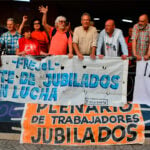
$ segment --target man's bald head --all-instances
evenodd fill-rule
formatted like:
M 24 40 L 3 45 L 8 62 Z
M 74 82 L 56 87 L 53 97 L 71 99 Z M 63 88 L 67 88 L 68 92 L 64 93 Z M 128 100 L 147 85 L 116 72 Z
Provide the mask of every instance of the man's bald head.
M 115 21 L 113 19 L 109 19 L 104 23 L 107 24 L 115 25 Z
M 149 21 L 148 16 L 147 14 L 142 14 L 139 18 L 139 23 L 138 21 L 139 26 L 141 26 L 143 28 L 146 26 Z
M 105 30 L 107 34 L 112 34 L 114 31 L 115 25 L 115 21 L 111 19 L 110 19 L 106 21 L 105 24 Z

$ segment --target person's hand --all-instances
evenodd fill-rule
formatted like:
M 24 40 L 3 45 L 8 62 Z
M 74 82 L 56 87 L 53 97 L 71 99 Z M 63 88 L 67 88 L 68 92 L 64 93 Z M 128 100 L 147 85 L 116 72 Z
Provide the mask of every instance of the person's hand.
M 149 59 L 149 55 L 144 55 L 144 59 L 145 61 Z
M 43 5 L 38 7 L 40 8 L 39 9 L 40 13 L 46 14 L 48 11 L 48 6 L 44 7 Z
M 127 55 L 121 55 L 122 60 L 126 60 L 127 59 Z
M 22 56 L 26 56 L 27 55 L 25 51 L 23 51 L 18 55 Z
M 50 56 L 50 54 L 48 53 L 43 54 L 46 56 Z
M 73 54 L 71 53 L 70 54 L 69 52 L 68 57 L 70 60 L 73 56 Z
M 90 56 L 92 60 L 93 58 L 93 60 L 97 58 L 96 57 L 95 54 L 91 54 Z
M 45 56 L 49 56 L 51 54 L 41 51 L 40 50 L 40 55 Z
M 139 55 L 133 55 L 135 56 L 137 61 L 143 60 L 141 59 L 143 58 Z
M 99 59 L 103 59 L 104 55 L 98 55 Z
M 85 57 L 81 54 L 78 54 L 78 58 L 81 60 L 85 59 L 83 58 Z
M 28 17 L 27 16 L 23 16 L 23 20 L 21 20 L 25 23 L 28 19 Z

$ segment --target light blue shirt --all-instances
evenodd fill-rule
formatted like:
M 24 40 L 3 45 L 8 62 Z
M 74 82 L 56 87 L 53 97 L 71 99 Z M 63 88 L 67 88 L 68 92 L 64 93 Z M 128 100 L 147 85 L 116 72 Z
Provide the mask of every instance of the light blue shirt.
M 121 50 L 123 54 L 124 55 L 128 55 L 128 49 L 124 38 L 123 35 L 122 31 L 119 29 L 115 28 L 113 33 L 111 37 L 105 32 L 105 29 L 102 30 L 99 36 L 98 41 L 96 52 L 97 55 L 101 55 L 102 54 L 106 56 L 110 56 L 114 57 L 119 56 L 119 45 L 121 46 Z

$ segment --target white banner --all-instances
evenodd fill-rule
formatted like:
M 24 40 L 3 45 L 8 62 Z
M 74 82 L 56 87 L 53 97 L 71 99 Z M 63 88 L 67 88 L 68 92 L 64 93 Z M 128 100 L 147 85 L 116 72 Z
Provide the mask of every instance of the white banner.
M 1 82 L 0 89 L 0 100 L 7 101 L 11 101 L 27 103 L 43 103 L 57 105 L 79 105 L 83 104 L 94 105 L 106 105 L 120 106 L 126 104 L 127 85 L 128 60 L 123 61 L 119 58 L 108 58 L 92 60 L 87 56 L 82 62 L 76 57 L 72 57 L 74 58 L 69 60 L 67 56 L 55 56 L 47 57 L 41 60 L 37 60 L 29 56 L 28 57 L 8 56 L 2 56 L 2 66 L 0 69 L 0 78 Z
M 133 103 L 144 104 L 150 105 L 150 61 L 139 61 L 137 62 L 136 73 L 135 81 L 134 90 L 133 99 Z

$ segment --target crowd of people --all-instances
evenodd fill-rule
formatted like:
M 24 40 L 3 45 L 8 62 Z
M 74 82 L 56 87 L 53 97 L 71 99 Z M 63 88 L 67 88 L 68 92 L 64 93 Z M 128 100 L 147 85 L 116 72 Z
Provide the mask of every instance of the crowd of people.
M 30 26 L 26 25 L 28 21 L 28 16 L 23 16 L 22 22 L 18 28 L 16 28 L 15 22 L 13 18 L 7 18 L 7 27 L 8 31 L 4 33 L 0 36 L 0 48 L 5 47 L 4 54 L 9 55 L 42 55 L 46 56 L 51 55 L 68 55 L 68 58 L 72 58 L 75 53 L 80 60 L 84 60 L 84 56 L 90 56 L 91 59 L 96 59 L 97 55 L 99 59 L 103 59 L 104 56 L 115 57 L 120 56 L 124 61 L 129 56 L 134 56 L 138 60 L 145 59 L 143 60 L 148 60 L 150 56 L 150 26 L 147 14 L 142 14 L 139 18 L 139 22 L 129 29 L 129 36 L 124 38 L 122 30 L 115 27 L 115 21 L 112 19 L 108 19 L 105 23 L 105 28 L 101 31 L 99 36 L 96 28 L 91 23 L 91 18 L 89 13 L 83 13 L 81 17 L 81 26 L 76 27 L 73 32 L 71 29 L 70 24 L 66 21 L 66 17 L 62 16 L 59 16 L 56 18 L 54 27 L 48 24 L 47 23 L 47 18 L 48 6 L 44 7 L 45 6 L 39 6 L 39 12 L 43 14 L 42 19 L 36 18 L 32 21 Z

